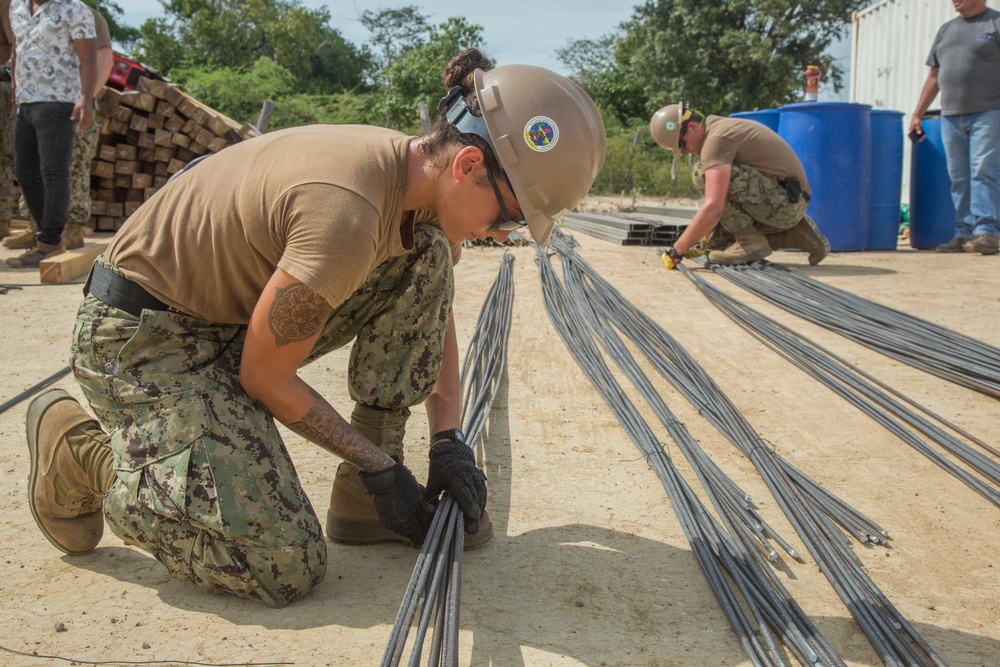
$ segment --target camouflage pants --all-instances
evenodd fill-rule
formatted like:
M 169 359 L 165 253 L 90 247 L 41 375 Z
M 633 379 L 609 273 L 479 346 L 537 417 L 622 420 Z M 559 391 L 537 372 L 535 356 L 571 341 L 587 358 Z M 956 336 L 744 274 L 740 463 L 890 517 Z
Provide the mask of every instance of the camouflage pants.
M 731 235 L 750 228 L 755 228 L 765 234 L 788 230 L 798 224 L 805 215 L 808 204 L 803 196 L 796 204 L 789 202 L 787 193 L 774 177 L 766 175 L 755 168 L 734 163 L 725 207 L 719 223 L 720 228 Z M 704 193 L 705 187 L 704 171 L 698 161 L 692 171 L 692 177 L 696 186 Z
M 105 520 L 119 538 L 154 555 L 173 576 L 191 581 L 204 590 L 229 593 L 280 608 L 306 594 L 325 578 L 327 553 L 319 520 L 303 489 L 272 417 L 244 393 L 238 379 L 246 326 L 208 323 L 177 312 L 144 311 L 139 319 L 87 295 L 78 313 L 72 348 L 72 369 L 94 412 L 107 431 L 117 476 L 105 496 Z M 432 390 L 440 367 L 444 334 L 452 300 L 453 282 L 449 244 L 438 229 L 420 225 L 413 252 L 380 265 L 361 289 L 334 313 L 308 362 L 356 337 L 348 375 L 352 394 L 372 404 L 409 406 L 421 402 Z
M 95 122 L 85 130 L 76 132 L 70 171 L 70 205 L 67 220 L 69 224 L 87 224 L 91 214 L 91 164 L 96 154 L 100 132 L 100 125 Z
M 14 184 L 13 159 L 13 121 L 10 117 L 11 100 L 11 82 L 0 82 L 0 227 L 7 227 L 13 215 L 17 200 L 17 193 Z

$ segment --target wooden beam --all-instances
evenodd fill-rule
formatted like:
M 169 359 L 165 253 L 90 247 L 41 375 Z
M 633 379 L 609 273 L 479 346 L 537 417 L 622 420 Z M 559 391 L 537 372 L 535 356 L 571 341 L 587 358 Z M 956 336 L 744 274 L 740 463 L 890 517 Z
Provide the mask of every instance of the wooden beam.
M 62 253 L 41 261 L 39 265 L 40 277 L 40 283 L 62 283 L 67 282 L 87 273 L 95 260 L 107 247 L 107 243 L 87 243 L 84 247 Z

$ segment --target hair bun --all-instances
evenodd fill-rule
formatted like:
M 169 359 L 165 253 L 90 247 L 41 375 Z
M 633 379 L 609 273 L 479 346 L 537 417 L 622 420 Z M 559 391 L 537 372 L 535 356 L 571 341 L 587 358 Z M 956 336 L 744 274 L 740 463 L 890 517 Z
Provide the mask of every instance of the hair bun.
M 449 90 L 455 86 L 461 87 L 464 97 L 475 90 L 474 73 L 477 69 L 487 71 L 493 68 L 493 63 L 477 49 L 471 48 L 463 51 L 452 58 L 445 68 L 443 80 L 445 90 Z

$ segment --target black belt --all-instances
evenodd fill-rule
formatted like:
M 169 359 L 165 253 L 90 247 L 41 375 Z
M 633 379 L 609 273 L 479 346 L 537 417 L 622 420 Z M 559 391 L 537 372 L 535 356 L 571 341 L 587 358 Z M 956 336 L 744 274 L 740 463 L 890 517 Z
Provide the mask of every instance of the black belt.
M 133 281 L 112 272 L 96 261 L 87 282 L 84 287 L 84 294 L 91 294 L 102 301 L 126 312 L 136 317 L 140 316 L 143 309 L 162 311 L 168 311 L 170 307 L 149 293 L 142 287 Z

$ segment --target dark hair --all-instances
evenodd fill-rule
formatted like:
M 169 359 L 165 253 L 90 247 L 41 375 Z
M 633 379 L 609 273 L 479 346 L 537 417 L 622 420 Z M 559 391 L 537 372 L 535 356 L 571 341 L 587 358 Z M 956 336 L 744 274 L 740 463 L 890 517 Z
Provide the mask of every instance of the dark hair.
M 454 143 L 475 146 L 483 151 L 488 169 L 497 177 L 502 177 L 502 171 L 498 160 L 486 140 L 475 134 L 461 132 L 447 120 L 445 111 L 440 109 L 431 127 L 424 134 L 424 152 L 431 159 L 442 154 Z M 469 48 L 455 55 L 447 64 L 442 78 L 445 91 L 449 91 L 454 87 L 459 87 L 466 106 L 473 115 L 481 117 L 482 115 L 475 89 L 474 73 L 478 69 L 485 71 L 491 70 L 494 64 L 477 49 Z

